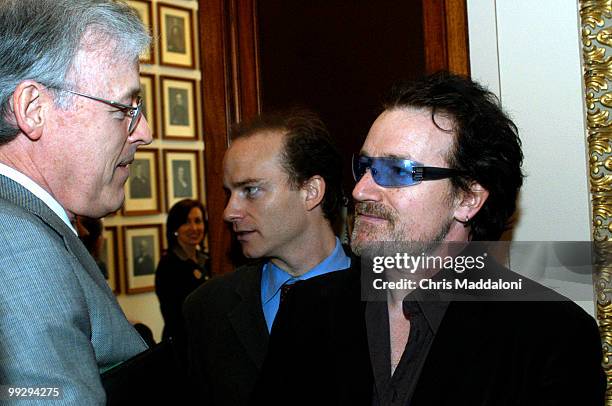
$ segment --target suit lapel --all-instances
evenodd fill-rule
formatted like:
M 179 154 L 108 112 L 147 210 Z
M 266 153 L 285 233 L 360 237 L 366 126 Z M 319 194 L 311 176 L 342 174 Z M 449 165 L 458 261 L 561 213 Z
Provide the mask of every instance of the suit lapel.
M 94 260 L 79 239 L 74 233 L 44 202 L 18 183 L 7 177 L 0 175 L 0 197 L 40 218 L 46 224 L 61 236 L 67 248 L 76 258 L 97 284 L 108 294 L 114 297 L 104 279 L 102 274 Z
M 262 269 L 261 265 L 257 265 L 257 269 L 247 269 L 235 271 L 244 273 L 244 277 L 240 279 L 236 289 L 236 294 L 240 297 L 236 305 L 228 314 L 229 319 L 236 333 L 239 340 L 242 344 L 250 357 L 259 369 L 262 367 L 266 355 L 268 343 L 269 335 L 263 313 L 261 301 L 261 279 Z
M 388 315 L 386 302 L 377 301 L 367 302 L 365 314 L 369 351 L 376 389 L 378 393 L 384 393 L 391 377 L 390 368 L 390 354 L 389 329 Z

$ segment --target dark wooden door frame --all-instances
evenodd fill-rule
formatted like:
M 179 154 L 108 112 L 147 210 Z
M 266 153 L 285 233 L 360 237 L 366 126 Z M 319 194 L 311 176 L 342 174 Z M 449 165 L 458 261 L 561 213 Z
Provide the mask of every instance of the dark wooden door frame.
M 261 110 L 261 94 L 259 72 L 257 29 L 257 0 L 200 0 L 199 8 L 200 46 L 204 126 L 206 193 L 209 221 L 208 240 L 212 263 L 212 272 L 216 274 L 224 273 L 233 269 L 229 256 L 231 241 L 231 231 L 223 220 L 225 197 L 223 191 L 223 175 L 222 160 L 229 143 L 230 128 L 235 123 L 254 116 Z M 466 0 L 423 0 L 424 37 L 426 46 L 426 65 L 427 73 L 445 69 L 464 74 L 469 74 L 469 61 L 467 31 Z
M 229 135 L 232 124 L 256 115 L 260 108 L 258 67 L 257 62 L 256 20 L 254 0 L 202 0 L 199 5 L 200 51 L 202 74 L 202 85 L 204 126 L 206 193 L 209 221 L 208 240 L 213 274 L 220 274 L 233 269 L 228 253 L 231 242 L 231 232 L 223 220 L 225 201 L 223 190 L 223 175 L 222 158 L 229 144 Z
M 426 70 L 430 73 L 440 70 L 447 70 L 457 73 L 466 75 L 470 74 L 468 39 L 467 13 L 466 0 L 423 0 L 424 40 L 425 44 Z

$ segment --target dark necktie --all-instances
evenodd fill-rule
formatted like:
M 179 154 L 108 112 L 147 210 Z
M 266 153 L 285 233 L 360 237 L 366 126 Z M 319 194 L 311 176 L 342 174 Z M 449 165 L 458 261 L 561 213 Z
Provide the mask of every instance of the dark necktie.
M 287 294 L 294 286 L 300 282 L 301 281 L 295 281 L 291 280 L 286 282 L 281 286 L 280 291 L 280 304 L 282 304 L 286 298 Z

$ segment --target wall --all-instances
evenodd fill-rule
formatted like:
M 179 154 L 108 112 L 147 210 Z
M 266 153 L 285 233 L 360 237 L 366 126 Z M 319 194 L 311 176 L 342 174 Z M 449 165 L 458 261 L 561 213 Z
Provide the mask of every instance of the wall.
M 160 225 L 164 249 L 166 244 L 165 237 L 166 214 L 169 208 L 166 197 L 169 177 L 164 164 L 164 152 L 168 150 L 197 151 L 200 161 L 198 166 L 200 195 L 201 201 L 206 202 L 204 183 L 203 167 L 204 159 L 202 152 L 204 148 L 202 131 L 203 126 L 202 103 L 200 92 L 201 71 L 200 70 L 198 13 L 198 0 L 165 0 L 161 2 L 156 0 L 148 1 L 136 0 L 129 3 L 133 6 L 150 7 L 152 18 L 150 22 L 154 40 L 154 57 L 152 63 L 141 63 L 141 73 L 152 75 L 154 82 L 154 106 L 147 106 L 147 119 L 153 131 L 154 141 L 145 149 L 158 151 L 159 198 L 159 213 L 139 215 L 126 215 L 125 211 L 121 211 L 117 214 L 104 219 L 104 224 L 107 229 L 115 229 L 117 244 L 116 252 L 118 269 L 116 275 L 118 286 L 117 300 L 131 322 L 142 322 L 152 329 L 155 340 L 160 342 L 163 324 L 157 297 L 153 291 L 152 281 L 144 290 L 149 292 L 128 293 L 126 277 L 128 258 L 126 247 L 126 226 Z M 194 48 L 194 67 L 180 67 L 163 65 L 161 59 L 161 37 L 158 17 L 160 4 L 193 10 Z M 163 112 L 161 81 L 162 76 L 195 81 L 195 89 L 196 139 L 168 139 L 162 124 Z
M 527 176 L 519 204 L 520 215 L 512 236 L 516 241 L 563 240 L 589 240 L 591 235 L 584 116 L 582 104 L 582 77 L 580 65 L 580 45 L 577 3 L 569 0 L 544 0 L 537 2 L 525 0 L 467 0 L 471 72 L 473 77 L 483 83 L 499 96 L 503 105 L 518 125 L 523 141 L 525 156 L 524 168 Z M 156 339 L 160 338 L 163 324 L 154 292 L 132 295 L 119 294 L 119 302 L 130 319 L 146 322 L 153 329 Z M 145 64 L 143 72 L 158 74 L 176 74 L 176 69 Z M 141 218 L 109 218 L 106 225 L 121 225 L 143 222 Z M 180 148 L 179 141 L 169 141 L 158 138 L 152 146 L 156 148 Z M 145 221 L 160 224 L 166 219 L 164 214 L 148 217 Z M 175 0 L 169 3 L 196 8 L 197 2 Z M 194 79 L 200 80 L 200 73 L 192 70 Z M 592 305 L 587 303 L 583 306 L 592 313 Z M 198 142 L 198 148 L 203 149 L 203 145 Z
M 344 188 L 349 196 L 354 184 L 351 172 L 351 156 L 360 150 L 368 130 L 378 113 L 381 96 L 396 80 L 416 78 L 424 74 L 426 67 L 422 2 L 389 0 L 360 0 L 349 2 L 345 0 L 257 0 L 259 52 L 260 58 L 262 110 L 267 111 L 294 105 L 301 105 L 311 108 L 321 115 L 343 156 Z M 398 46 L 398 39 L 406 39 L 403 44 Z
M 520 241 L 587 241 L 591 239 L 586 136 L 585 116 L 583 106 L 580 29 L 577 2 L 569 0 L 544 0 L 536 2 L 525 0 L 467 0 L 472 77 L 484 84 L 499 96 L 503 106 L 519 127 L 525 156 L 524 169 L 527 176 L 519 201 L 519 218 L 511 238 Z M 593 304 L 586 302 L 582 306 L 593 315 Z

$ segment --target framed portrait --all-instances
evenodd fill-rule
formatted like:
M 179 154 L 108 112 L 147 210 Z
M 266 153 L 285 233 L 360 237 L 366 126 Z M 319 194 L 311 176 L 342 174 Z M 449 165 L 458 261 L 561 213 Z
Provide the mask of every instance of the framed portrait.
M 153 134 L 153 138 L 157 138 L 157 111 L 155 101 L 157 97 L 155 83 L 155 75 L 140 73 L 141 95 L 143 103 L 142 112 L 146 119 Z
M 125 246 L 126 293 L 131 294 L 151 291 L 154 290 L 155 271 L 161 255 L 162 239 L 162 229 L 161 225 L 137 225 L 135 226 L 124 226 L 123 231 Z
M 194 39 L 193 10 L 186 8 L 158 3 L 158 25 L 160 32 L 160 63 L 164 65 L 190 68 L 194 68 L 195 64 L 194 49 Z
M 195 112 L 196 98 L 196 83 L 194 80 L 165 76 L 160 77 L 162 93 L 162 128 L 163 137 L 167 139 L 188 140 L 197 140 L 197 120 Z
M 107 282 L 112 291 L 116 294 L 120 293 L 119 279 L 118 275 L 119 271 L 118 246 L 118 228 L 115 226 L 106 226 L 103 231 L 103 241 L 100 256 L 101 261 L 106 270 L 107 278 Z
M 153 20 L 152 5 L 150 0 L 128 0 L 127 2 L 129 6 L 136 10 L 141 20 L 147 28 L 152 37 L 155 38 L 153 31 Z M 150 48 L 141 54 L 139 58 L 142 63 L 151 64 L 155 62 L 153 47 L 153 40 Z
M 198 200 L 200 199 L 199 158 L 198 151 L 172 150 L 164 150 L 164 163 L 166 184 L 167 206 L 169 208 L 180 200 L 188 198 Z
M 123 209 L 123 214 L 127 216 L 139 215 L 156 214 L 161 212 L 159 171 L 158 167 L 159 157 L 159 152 L 155 149 L 140 149 L 135 153 L 134 160 L 130 165 L 130 175 L 125 185 L 125 201 Z

